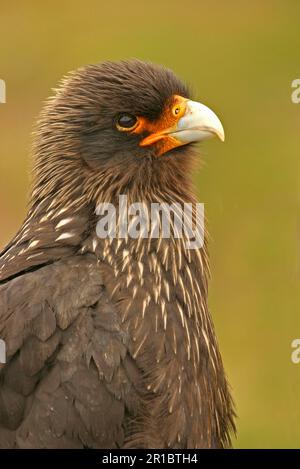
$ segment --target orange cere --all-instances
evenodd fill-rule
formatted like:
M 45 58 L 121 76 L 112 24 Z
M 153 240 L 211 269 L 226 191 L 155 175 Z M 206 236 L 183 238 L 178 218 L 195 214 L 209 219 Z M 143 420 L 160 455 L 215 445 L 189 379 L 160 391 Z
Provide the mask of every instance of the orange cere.
M 150 134 L 140 142 L 140 146 L 147 146 L 159 142 L 159 156 L 170 150 L 183 144 L 177 140 L 177 139 L 169 135 L 176 127 L 179 120 L 185 113 L 187 99 L 177 95 L 174 95 L 170 103 L 163 111 L 159 119 L 154 122 L 149 121 L 143 117 L 139 117 L 139 121 L 137 126 L 132 133 L 139 134 L 146 132 Z

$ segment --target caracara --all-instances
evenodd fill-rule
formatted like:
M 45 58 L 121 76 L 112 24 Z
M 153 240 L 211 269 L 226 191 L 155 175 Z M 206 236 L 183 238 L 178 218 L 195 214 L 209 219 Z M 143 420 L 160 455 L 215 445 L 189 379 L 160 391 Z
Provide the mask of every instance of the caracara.
M 19 231 L 0 255 L 0 340 L 6 347 L 6 362 L 0 365 L 0 448 L 229 448 L 234 427 L 234 410 L 208 306 L 207 287 L 209 270 L 206 241 L 199 247 L 189 250 L 183 236 L 176 236 L 173 229 L 169 237 L 160 236 L 97 236 L 98 204 L 105 203 L 118 207 L 119 195 L 127 195 L 128 203 L 157 204 L 196 204 L 191 182 L 195 154 L 194 143 L 214 134 L 224 140 L 224 132 L 220 121 L 208 107 L 191 100 L 186 86 L 168 69 L 136 60 L 115 63 L 107 62 L 82 68 L 64 79 L 56 93 L 46 104 L 35 132 L 33 184 L 27 217 Z

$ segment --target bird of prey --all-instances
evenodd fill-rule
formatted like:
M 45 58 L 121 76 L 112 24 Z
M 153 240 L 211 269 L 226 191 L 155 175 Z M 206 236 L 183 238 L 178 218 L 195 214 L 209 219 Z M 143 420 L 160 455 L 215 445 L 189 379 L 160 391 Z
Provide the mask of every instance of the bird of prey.
M 68 75 L 44 107 L 35 130 L 33 182 L 27 217 L 16 235 L 0 255 L 0 339 L 6 343 L 6 363 L 0 365 L 0 448 L 230 448 L 235 415 L 232 400 L 208 307 L 207 290 L 209 271 L 206 236 L 202 247 L 187 249 L 183 236 L 169 235 L 129 237 L 108 236 L 102 238 L 97 235 L 97 206 L 103 202 L 116 206 L 120 194 L 126 195 L 130 203 L 140 202 L 146 205 L 196 203 L 191 181 L 196 153 L 194 143 L 214 134 L 224 140 L 224 132 L 220 120 L 209 108 L 192 100 L 188 89 L 169 69 L 140 60 L 127 60 L 86 66 Z

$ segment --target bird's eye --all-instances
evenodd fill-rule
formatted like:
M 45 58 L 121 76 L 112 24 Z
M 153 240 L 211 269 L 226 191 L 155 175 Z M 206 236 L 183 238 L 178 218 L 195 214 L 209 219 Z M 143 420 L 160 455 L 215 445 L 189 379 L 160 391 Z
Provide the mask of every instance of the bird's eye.
M 134 129 L 137 125 L 138 121 L 136 117 L 130 114 L 124 113 L 118 117 L 116 125 L 119 131 L 129 131 Z
M 179 106 L 175 106 L 173 110 L 174 115 L 176 115 L 177 116 L 180 112 L 180 107 Z

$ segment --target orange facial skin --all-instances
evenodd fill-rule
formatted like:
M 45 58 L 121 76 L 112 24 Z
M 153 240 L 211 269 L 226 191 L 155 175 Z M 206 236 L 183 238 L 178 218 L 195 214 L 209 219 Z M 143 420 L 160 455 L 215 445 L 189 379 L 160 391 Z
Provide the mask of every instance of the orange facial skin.
M 185 113 L 187 99 L 175 94 L 171 101 L 170 105 L 167 106 L 157 121 L 151 122 L 142 117 L 138 117 L 138 122 L 132 133 L 136 134 L 140 134 L 147 132 L 149 135 L 140 142 L 140 146 L 144 147 L 159 142 L 158 151 L 158 156 L 162 155 L 168 151 L 184 144 L 168 134 L 175 131 L 178 121 Z

